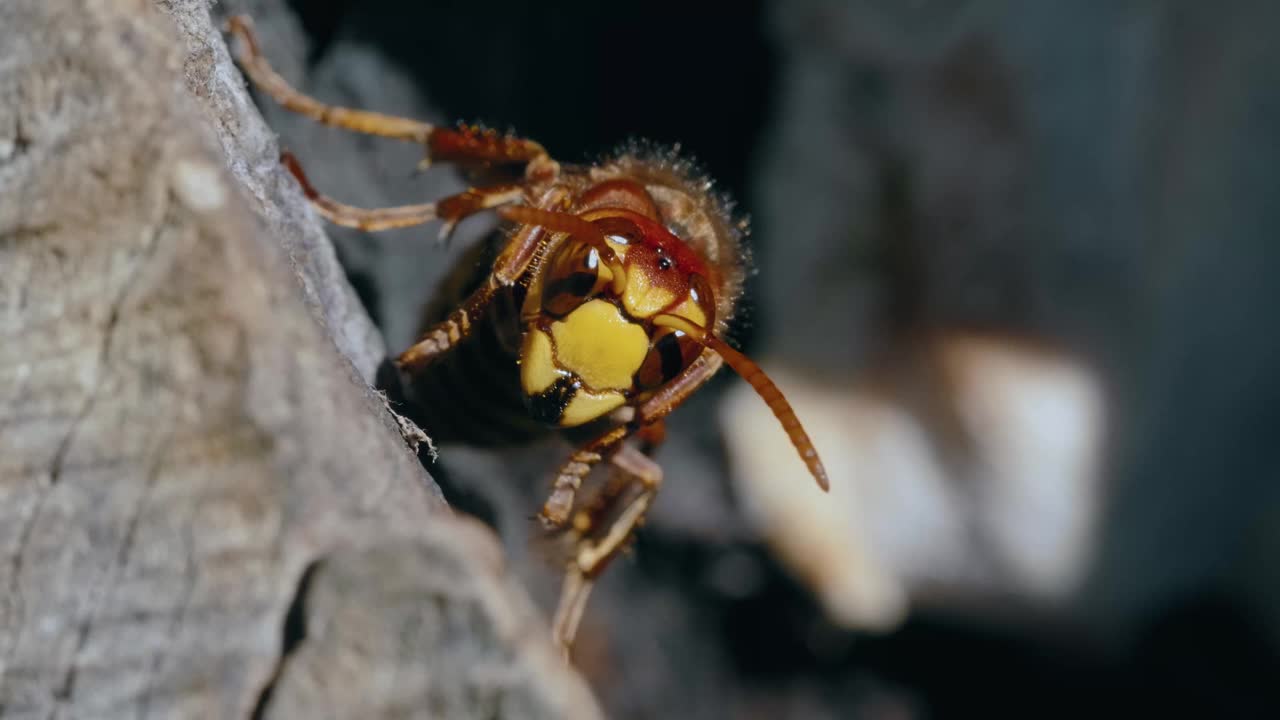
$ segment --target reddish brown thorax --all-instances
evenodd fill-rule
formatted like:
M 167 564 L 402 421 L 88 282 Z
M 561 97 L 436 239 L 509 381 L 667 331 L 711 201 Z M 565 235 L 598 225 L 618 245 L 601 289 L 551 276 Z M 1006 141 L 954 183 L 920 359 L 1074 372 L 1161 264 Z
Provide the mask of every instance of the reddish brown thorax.
M 617 208 L 630 210 L 655 221 L 660 219 L 659 211 L 652 198 L 644 188 L 634 181 L 622 179 L 614 179 L 600 182 L 583 192 L 579 199 L 580 211 L 584 213 L 601 208 Z

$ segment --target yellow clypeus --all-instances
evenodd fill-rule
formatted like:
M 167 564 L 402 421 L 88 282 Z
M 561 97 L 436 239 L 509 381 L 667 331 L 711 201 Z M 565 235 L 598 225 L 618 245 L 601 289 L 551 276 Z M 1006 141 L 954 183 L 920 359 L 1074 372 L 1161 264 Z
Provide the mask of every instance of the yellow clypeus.
M 598 418 L 624 404 L 625 398 L 621 392 L 615 391 L 609 391 L 601 393 L 593 393 L 584 389 L 578 389 L 566 406 L 560 420 L 560 425 L 564 427 L 573 427 Z
M 576 374 L 589 388 L 596 391 L 630 389 L 633 376 L 643 361 L 649 347 L 649 337 L 641 326 L 628 320 L 614 304 L 601 299 L 595 299 L 581 305 L 561 321 L 554 322 L 551 327 L 558 367 Z
M 562 374 L 556 366 L 550 338 L 542 330 L 532 329 L 526 333 L 520 355 L 520 372 L 522 387 L 525 393 L 531 396 L 541 393 L 551 386 Z

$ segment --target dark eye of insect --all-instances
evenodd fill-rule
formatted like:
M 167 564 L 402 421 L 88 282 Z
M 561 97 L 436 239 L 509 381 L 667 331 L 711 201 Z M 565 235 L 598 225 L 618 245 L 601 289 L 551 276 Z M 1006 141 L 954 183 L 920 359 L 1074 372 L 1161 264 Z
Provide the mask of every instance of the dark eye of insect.
M 670 269 L 673 264 L 669 258 L 665 256 L 660 256 L 657 264 L 659 269 L 664 271 Z
M 569 242 L 556 253 L 549 265 L 542 300 L 544 310 L 555 317 L 563 317 L 599 292 L 604 283 L 600 276 L 600 261 L 598 251 L 585 243 Z

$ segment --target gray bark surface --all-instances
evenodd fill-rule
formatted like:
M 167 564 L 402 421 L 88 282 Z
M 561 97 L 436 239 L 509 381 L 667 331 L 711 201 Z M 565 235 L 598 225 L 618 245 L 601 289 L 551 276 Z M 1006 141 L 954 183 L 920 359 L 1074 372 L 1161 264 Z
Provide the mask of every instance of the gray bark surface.
M 336 264 L 327 240 L 277 167 L 273 138 L 248 100 L 203 1 L 87 0 L 8 0 L 0 5 L 0 717 L 596 717 L 599 713 L 583 682 L 551 651 L 543 621 L 504 568 L 501 553 L 488 530 L 454 516 L 402 440 L 394 418 L 364 381 L 384 351 Z

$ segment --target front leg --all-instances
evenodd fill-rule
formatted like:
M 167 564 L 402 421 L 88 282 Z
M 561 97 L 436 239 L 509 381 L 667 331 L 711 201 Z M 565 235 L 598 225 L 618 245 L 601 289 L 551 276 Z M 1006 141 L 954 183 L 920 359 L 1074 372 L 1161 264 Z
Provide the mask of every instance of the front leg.
M 638 449 L 623 445 L 609 459 L 623 475 L 623 481 L 608 489 L 594 513 L 583 513 L 582 522 L 575 521 L 576 541 L 574 555 L 567 564 L 561 595 L 553 621 L 553 641 L 567 655 L 575 636 L 595 581 L 610 561 L 620 553 L 644 518 L 662 483 L 663 475 L 661 467 Z M 597 538 L 591 531 L 595 516 L 607 515 L 617 501 L 630 495 L 630 500 L 609 524 L 603 536 Z
M 646 455 L 665 438 L 665 417 L 712 377 L 722 366 L 723 360 L 714 352 L 704 351 L 700 357 L 665 387 L 638 407 L 632 422 L 598 438 L 582 448 L 561 469 L 551 495 L 542 511 L 543 521 L 553 527 L 563 527 L 568 522 L 577 490 L 593 465 L 605 455 L 598 446 L 617 448 L 607 456 L 624 477 L 621 483 L 606 488 L 593 503 L 594 507 L 580 511 L 574 517 L 572 528 L 576 538 L 573 558 L 567 563 L 561 595 L 553 622 L 553 641 L 567 654 L 579 625 L 596 578 L 610 561 L 622 550 L 642 521 L 661 485 L 663 477 L 661 467 Z M 595 534 L 598 523 L 629 495 L 630 499 L 610 523 L 602 536 Z M 633 433 L 645 444 L 645 452 L 621 443 Z
M 547 234 L 545 227 L 534 225 L 522 225 L 498 255 L 485 282 L 442 321 L 427 330 L 417 342 L 398 356 L 396 364 L 402 371 L 413 372 L 424 367 L 468 336 L 500 289 L 517 283 L 544 247 Z M 569 191 L 557 186 L 547 191 L 539 201 L 539 208 L 556 208 L 565 201 Z
M 481 287 L 476 289 L 461 306 L 455 309 L 442 321 L 429 328 L 418 341 L 399 355 L 394 363 L 403 372 L 414 373 L 422 370 L 437 358 L 451 349 L 471 333 L 476 320 L 482 317 L 499 288 L 491 276 Z
M 574 452 L 561 467 L 553 484 L 552 491 L 542 508 L 540 517 L 545 527 L 552 530 L 562 528 L 567 524 L 576 498 L 576 494 L 585 478 L 596 464 L 615 451 L 631 432 L 629 426 L 623 425 L 612 429 L 587 443 Z

